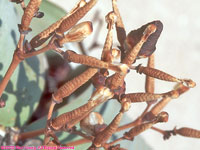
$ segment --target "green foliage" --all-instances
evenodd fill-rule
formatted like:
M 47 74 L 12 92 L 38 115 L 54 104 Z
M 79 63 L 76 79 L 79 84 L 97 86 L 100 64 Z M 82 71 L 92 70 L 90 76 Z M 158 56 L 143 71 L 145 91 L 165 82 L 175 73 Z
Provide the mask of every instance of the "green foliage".
M 24 124 L 28 119 L 36 108 L 42 92 L 44 88 L 44 83 L 45 69 L 47 68 L 47 64 L 44 55 L 39 56 L 30 58 L 25 60 L 18 66 L 10 80 L 6 89 L 2 97 L 6 102 L 6 107 L 1 110 L 0 116 L 1 124 L 8 126 L 16 126 L 20 127 L 24 125 Z M 2 79 L 6 72 L 11 62 L 13 54 L 17 44 L 19 38 L 19 34 L 17 24 L 20 24 L 20 18 L 14 5 L 14 4 L 6 0 L 1 0 L 0 3 L 0 34 L 0 80 Z

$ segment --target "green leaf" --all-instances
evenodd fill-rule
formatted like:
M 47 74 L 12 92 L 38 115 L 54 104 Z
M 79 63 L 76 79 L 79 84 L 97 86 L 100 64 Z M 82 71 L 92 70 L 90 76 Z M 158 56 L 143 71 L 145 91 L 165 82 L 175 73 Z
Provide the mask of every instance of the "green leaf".
M 44 88 L 44 84 L 45 82 L 44 78 L 45 74 L 45 70 L 47 67 L 46 59 L 43 54 L 38 56 L 30 58 L 23 61 L 17 68 L 11 78 L 6 88 L 2 97 L 6 102 L 6 107 L 1 109 L 0 117 L 1 123 L 6 126 L 16 126 L 20 127 L 24 125 L 24 124 L 32 114 L 36 108 L 42 92 Z M 13 54 L 17 44 L 19 37 L 18 27 L 17 26 L 20 22 L 20 18 L 14 6 L 14 4 L 6 0 L 1 0 L 0 3 L 0 62 L 0 79 L 1 81 L 6 72 L 11 62 Z

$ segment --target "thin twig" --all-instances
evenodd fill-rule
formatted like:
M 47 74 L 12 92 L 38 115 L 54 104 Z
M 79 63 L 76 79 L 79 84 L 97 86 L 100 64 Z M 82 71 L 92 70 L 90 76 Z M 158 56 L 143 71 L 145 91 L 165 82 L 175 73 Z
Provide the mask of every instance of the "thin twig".
M 42 129 L 40 129 L 28 132 L 20 133 L 18 137 L 18 141 L 22 141 L 28 139 L 28 138 L 32 138 L 36 137 L 40 135 L 43 135 L 45 130 L 43 127 Z
M 62 146 L 75 146 L 88 143 L 93 142 L 91 140 L 85 139 L 81 139 L 79 140 L 73 141 L 65 144 Z

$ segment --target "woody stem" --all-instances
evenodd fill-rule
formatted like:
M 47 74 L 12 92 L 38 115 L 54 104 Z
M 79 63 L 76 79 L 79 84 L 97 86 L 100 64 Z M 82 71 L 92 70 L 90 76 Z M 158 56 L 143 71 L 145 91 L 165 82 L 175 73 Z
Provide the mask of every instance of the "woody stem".
M 13 73 L 18 65 L 22 60 L 23 59 L 20 59 L 17 53 L 17 51 L 15 51 L 13 57 L 12 61 L 7 71 L 0 84 L 0 96 L 1 98 L 2 94 L 6 87 Z
M 36 137 L 40 135 L 44 134 L 45 129 L 43 128 L 41 129 L 40 129 L 28 132 L 20 133 L 18 137 L 18 141 L 23 140 L 27 140 L 25 139 Z

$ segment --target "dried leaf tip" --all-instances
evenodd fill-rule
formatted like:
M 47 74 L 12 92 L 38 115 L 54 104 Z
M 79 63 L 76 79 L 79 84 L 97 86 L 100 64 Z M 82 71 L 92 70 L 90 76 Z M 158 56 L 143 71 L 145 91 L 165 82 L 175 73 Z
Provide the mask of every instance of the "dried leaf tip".
M 92 112 L 82 120 L 80 122 L 80 126 L 82 130 L 83 128 L 83 132 L 84 130 L 87 134 L 91 135 L 95 135 L 99 132 L 105 128 L 104 120 L 102 116 L 102 115 L 97 112 Z
M 122 112 L 126 112 L 130 109 L 131 105 L 131 102 L 129 101 L 124 101 L 126 102 L 122 102 L 122 107 L 120 111 Z
M 114 58 L 113 59 L 116 59 L 120 58 L 121 53 L 120 50 L 113 48 L 111 51 L 111 53 Z M 114 60 L 112 60 L 112 61 L 113 61 Z
M 105 19 L 108 25 L 107 28 L 110 29 L 113 27 L 113 23 L 114 25 L 117 20 L 117 17 L 113 11 L 111 12 L 110 12 L 106 15 Z
M 150 24 L 150 26 L 149 24 L 143 33 L 143 35 L 145 35 L 144 39 L 146 40 L 149 36 L 155 32 L 157 28 L 156 25 L 152 24 Z
M 109 64 L 109 69 L 110 69 L 121 74 L 122 75 L 127 75 L 125 74 L 129 73 L 130 70 L 129 69 L 128 65 L 119 63 L 111 63 L 113 64 Z
M 73 13 L 78 9 L 86 5 L 88 3 L 84 0 L 80 0 L 76 5 L 75 8 L 70 12 Z
M 63 44 L 69 42 L 79 42 L 81 41 L 91 34 L 93 31 L 92 23 L 89 21 L 85 21 L 87 22 L 83 22 L 75 26 L 62 38 L 58 39 L 58 43 L 61 48 Z
M 188 86 L 184 86 L 182 83 L 178 83 L 174 88 L 179 94 L 180 95 L 186 92 L 190 89 Z
M 190 79 L 179 79 L 186 84 L 189 88 L 194 88 L 196 85 L 196 83 Z
M 101 98 L 102 100 L 112 98 L 113 96 L 113 94 L 109 88 L 102 86 L 100 86 L 93 94 L 90 100 L 96 100 Z
M 109 99 L 113 97 L 115 95 L 113 93 L 109 88 L 105 87 L 105 89 L 103 93 L 103 98 L 105 99 Z
M 169 117 L 168 113 L 166 112 L 162 112 L 158 114 L 156 118 L 157 122 L 167 122 Z

